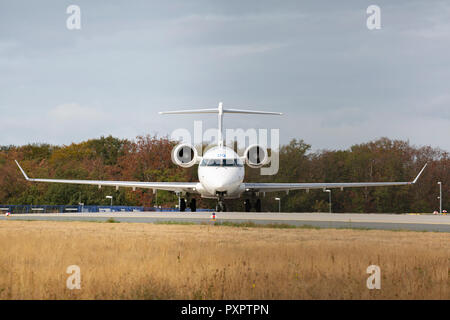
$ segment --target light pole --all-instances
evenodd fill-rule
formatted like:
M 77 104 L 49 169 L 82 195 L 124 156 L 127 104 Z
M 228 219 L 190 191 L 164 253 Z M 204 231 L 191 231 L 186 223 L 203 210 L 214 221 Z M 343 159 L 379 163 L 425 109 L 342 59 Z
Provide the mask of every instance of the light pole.
M 83 212 L 83 209 L 84 203 L 80 202 L 82 201 L 82 194 L 80 190 L 79 195 L 79 204 L 78 204 L 81 208 L 81 212 Z
M 331 190 L 329 189 L 325 189 L 324 192 L 328 192 L 329 196 L 329 213 L 332 213 L 332 209 L 330 208 L 332 208 L 331 201 Z
M 440 194 L 438 198 L 440 203 L 440 206 L 439 213 L 442 214 L 442 182 L 439 181 L 438 183 L 440 191 Z
M 279 213 L 281 213 L 281 198 L 275 198 L 275 200 L 279 202 Z
M 106 198 L 111 200 L 111 206 L 110 204 L 111 208 L 111 212 L 112 210 L 113 200 L 113 196 L 106 196 Z

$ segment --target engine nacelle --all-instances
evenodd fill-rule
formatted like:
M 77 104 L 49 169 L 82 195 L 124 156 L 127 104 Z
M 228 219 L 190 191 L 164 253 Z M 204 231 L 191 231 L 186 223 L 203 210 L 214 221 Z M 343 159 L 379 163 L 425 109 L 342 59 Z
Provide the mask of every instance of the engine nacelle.
M 269 162 L 268 153 L 267 149 L 264 147 L 255 144 L 250 146 L 245 150 L 244 155 L 246 163 L 249 167 L 254 168 L 260 168 Z
M 186 144 L 179 144 L 173 149 L 172 154 L 172 161 L 176 164 L 184 168 L 191 167 L 198 162 L 198 153 L 196 149 L 192 145 Z

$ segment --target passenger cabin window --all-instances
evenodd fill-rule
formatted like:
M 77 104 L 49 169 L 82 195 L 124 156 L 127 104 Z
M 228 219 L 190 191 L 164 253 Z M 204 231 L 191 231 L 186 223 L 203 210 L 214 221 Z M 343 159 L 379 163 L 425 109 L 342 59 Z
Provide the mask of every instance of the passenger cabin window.
M 217 167 L 243 167 L 243 162 L 239 159 L 236 158 L 232 159 L 205 159 L 201 162 L 200 166 Z

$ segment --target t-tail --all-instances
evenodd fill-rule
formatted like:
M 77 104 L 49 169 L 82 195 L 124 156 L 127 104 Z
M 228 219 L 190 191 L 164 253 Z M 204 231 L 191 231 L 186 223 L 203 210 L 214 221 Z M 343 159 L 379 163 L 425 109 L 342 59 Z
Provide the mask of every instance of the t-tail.
M 278 112 L 257 111 L 253 110 L 233 109 L 224 108 L 222 102 L 220 102 L 217 108 L 187 110 L 173 111 L 159 112 L 159 114 L 218 114 L 218 143 L 221 148 L 224 144 L 223 133 L 223 117 L 225 113 L 244 114 L 249 114 L 272 115 L 282 115 L 282 113 Z

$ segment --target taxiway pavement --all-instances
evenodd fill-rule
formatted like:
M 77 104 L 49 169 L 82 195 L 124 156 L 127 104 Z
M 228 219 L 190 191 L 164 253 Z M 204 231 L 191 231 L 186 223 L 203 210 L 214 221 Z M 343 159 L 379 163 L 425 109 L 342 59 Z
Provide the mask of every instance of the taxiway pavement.
M 325 228 L 353 228 L 420 231 L 427 231 L 450 232 L 450 216 L 434 215 L 390 214 L 317 213 L 272 213 L 220 212 L 216 214 L 216 223 L 225 222 L 232 222 L 236 223 L 251 222 L 258 224 L 287 224 L 297 226 L 309 226 Z M 73 213 L 13 214 L 9 217 L 1 216 L 0 220 L 52 220 L 75 221 L 105 221 L 112 218 L 116 221 L 123 222 L 150 223 L 168 221 L 180 222 L 207 223 L 214 223 L 211 219 L 211 213 L 169 212 L 115 212 L 107 213 L 104 212 L 100 213 Z

